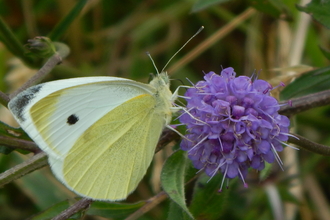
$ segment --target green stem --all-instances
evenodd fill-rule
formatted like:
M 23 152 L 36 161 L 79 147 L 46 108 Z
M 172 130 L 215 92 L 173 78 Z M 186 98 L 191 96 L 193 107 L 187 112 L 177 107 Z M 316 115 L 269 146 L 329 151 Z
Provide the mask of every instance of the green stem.
M 25 50 L 23 46 L 16 37 L 14 33 L 11 30 L 6 24 L 0 16 L 0 33 L 1 39 L 4 43 L 9 51 L 14 55 L 18 57 L 29 66 L 35 66 L 35 61 L 30 58 L 24 55 L 25 54 Z
M 330 147 L 328 146 L 319 144 L 311 141 L 307 139 L 302 136 L 295 134 L 294 135 L 296 138 L 290 136 L 288 142 L 292 143 L 296 145 L 301 149 L 304 149 L 310 151 L 314 153 L 320 154 L 324 156 L 330 156 Z
M 62 58 L 64 58 L 68 55 L 70 51 L 68 46 L 62 43 L 57 42 L 53 42 L 56 48 L 56 53 L 47 60 L 47 61 L 37 73 L 32 77 L 23 85 L 17 90 L 11 94 L 9 95 L 10 99 L 14 97 L 19 93 L 32 86 L 38 83 L 58 64 L 62 62 Z
M 52 41 L 56 41 L 59 40 L 59 39 L 72 23 L 74 21 L 81 11 L 86 4 L 87 2 L 87 0 L 80 0 L 75 6 L 69 13 L 68 15 L 67 15 L 59 22 L 48 36 Z

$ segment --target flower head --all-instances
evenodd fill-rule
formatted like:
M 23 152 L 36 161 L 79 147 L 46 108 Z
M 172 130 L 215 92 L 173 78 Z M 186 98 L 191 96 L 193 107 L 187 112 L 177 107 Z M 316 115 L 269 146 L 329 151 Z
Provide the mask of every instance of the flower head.
M 185 138 L 181 143 L 181 149 L 188 151 L 188 155 L 197 169 L 202 169 L 211 177 L 220 172 L 224 174 L 224 178 L 234 178 L 239 176 L 247 187 L 245 180 L 249 166 L 259 171 L 265 168 L 265 162 L 272 163 L 275 159 L 280 162 L 277 152 L 283 150 L 282 143 L 288 140 L 288 131 L 290 123 L 289 119 L 285 116 L 277 114 L 280 108 L 277 100 L 269 95 L 272 87 L 269 83 L 263 80 L 253 80 L 246 76 L 235 77 L 236 74 L 233 68 L 230 67 L 222 70 L 221 75 L 210 72 L 204 76 L 205 81 L 200 81 L 186 92 L 185 97 L 187 104 L 187 111 L 180 116 L 180 121 L 187 126 L 188 133 Z
M 27 44 L 25 46 L 28 51 L 27 54 L 30 55 L 36 56 L 42 58 L 46 58 L 51 56 L 56 53 L 56 49 L 53 43 L 49 38 L 41 36 L 39 36 L 32 39 L 29 39 Z

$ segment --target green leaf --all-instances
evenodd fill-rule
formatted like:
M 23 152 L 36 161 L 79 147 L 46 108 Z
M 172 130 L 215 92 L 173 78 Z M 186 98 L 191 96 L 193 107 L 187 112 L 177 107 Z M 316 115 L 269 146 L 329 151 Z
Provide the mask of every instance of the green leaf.
M 224 3 L 229 1 L 231 0 L 197 0 L 193 6 L 191 11 L 193 12 L 197 12 L 205 9 L 216 4 Z
M 192 163 L 190 159 L 186 165 L 185 176 L 185 182 L 188 182 L 189 181 L 197 175 L 198 169 L 195 168 Z
M 185 175 L 184 173 L 186 165 L 186 154 L 183 150 L 178 150 L 171 155 L 166 161 L 163 167 L 161 174 L 161 180 L 162 186 L 165 192 L 166 192 L 173 202 L 177 203 L 181 208 L 181 209 L 185 211 L 190 218 L 190 219 L 194 219 L 187 207 L 185 202 L 184 187 L 184 183 Z
M 264 169 L 260 171 L 260 173 L 259 177 L 260 181 L 264 181 L 270 174 L 272 170 L 273 162 L 272 164 L 268 163 L 265 163 L 265 167 Z
M 280 1 L 276 0 L 249 0 L 251 6 L 261 12 L 269 15 L 275 18 L 279 18 L 288 20 L 292 20 L 292 16 L 289 12 L 288 8 Z
M 10 27 L 6 24 L 4 20 L 0 17 L 0 41 L 2 41 L 9 51 L 19 58 L 27 64 L 31 66 L 34 66 L 35 64 L 35 60 L 34 60 L 29 57 L 25 56 L 25 51 L 22 43 L 18 40 L 16 36 L 12 31 Z
M 62 36 L 72 23 L 77 17 L 87 2 L 87 0 L 80 0 L 75 6 L 69 13 L 69 14 L 60 21 L 48 36 L 52 41 L 57 41 Z
M 21 140 L 19 139 L 26 140 L 31 140 L 27 134 L 20 128 L 15 128 L 8 125 L 0 121 L 0 154 L 6 154 L 6 155 L 12 152 L 15 149 L 7 146 L 15 146 L 14 144 L 16 140 Z M 27 150 L 18 149 L 16 150 L 23 154 L 27 154 L 31 152 Z
M 283 91 L 281 92 L 280 97 L 281 100 L 287 100 L 292 98 L 310 94 L 327 90 L 330 88 L 330 66 L 322 68 L 321 68 L 307 72 L 285 87 Z
M 167 219 L 170 220 L 176 219 L 185 220 L 190 220 L 191 218 L 178 204 L 172 201 L 171 201 L 168 213 Z
M 320 49 L 323 55 L 329 60 L 330 60 L 330 51 L 320 46 Z
M 68 200 L 66 200 L 61 202 L 60 202 L 54 205 L 47 209 L 46 209 L 30 218 L 28 219 L 31 220 L 42 220 L 51 219 L 59 214 L 66 209 L 69 208 L 70 204 Z
M 24 132 L 22 128 L 15 128 L 8 125 L 0 121 L 0 154 L 8 154 L 10 153 L 15 149 L 7 146 L 14 146 L 17 142 L 26 140 L 31 141 L 30 137 Z M 31 153 L 31 147 L 27 146 L 27 147 L 23 149 L 25 150 L 17 148 L 16 151 L 18 151 L 23 154 L 26 154 Z
M 27 140 L 31 140 L 27 134 L 26 134 L 22 128 L 15 128 L 8 125 L 1 121 L 0 122 L 0 135 L 8 137 L 20 138 L 21 139 Z
M 199 178 L 195 185 L 192 202 L 189 208 L 193 215 L 198 219 L 206 219 L 210 220 L 215 219 L 221 219 L 219 218 L 224 210 L 225 203 L 227 199 L 228 195 L 230 191 L 229 189 L 224 189 L 220 194 L 218 191 L 222 181 L 223 175 L 218 175 L 220 174 L 215 175 L 211 180 L 206 174 L 202 174 Z
M 124 218 L 133 213 L 147 203 L 143 201 L 137 203 L 131 204 L 115 203 L 111 203 L 98 201 L 92 203 L 90 208 L 87 210 L 87 214 L 90 215 L 94 215 L 101 216 L 107 218 Z
M 15 149 L 4 146 L 0 145 L 0 154 L 3 154 L 7 155 L 11 153 L 11 152 Z
M 47 158 L 44 153 L 40 153 L 35 155 L 27 160 L 22 156 L 18 154 L 13 154 L 9 155 L 11 163 L 18 164 L 7 172 L 1 174 L 1 179 L 0 185 L 4 185 L 11 181 L 15 180 L 15 184 L 21 193 L 29 197 L 33 202 L 34 206 L 42 210 L 43 210 L 53 205 L 54 203 L 62 201 L 67 198 L 69 190 L 65 186 L 59 187 L 59 183 L 55 179 L 50 173 L 49 169 L 42 169 L 35 172 L 31 172 L 47 165 Z
M 309 14 L 317 21 L 329 29 L 330 29 L 330 1 L 326 0 L 312 0 L 311 2 L 304 7 L 302 6 L 297 5 L 298 10 L 305 12 Z

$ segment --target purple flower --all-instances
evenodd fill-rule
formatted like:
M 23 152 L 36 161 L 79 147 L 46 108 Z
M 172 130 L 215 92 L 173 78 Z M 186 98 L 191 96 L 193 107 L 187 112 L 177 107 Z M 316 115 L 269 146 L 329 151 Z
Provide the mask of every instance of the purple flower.
M 210 72 L 204 76 L 205 81 L 200 81 L 195 85 L 187 90 L 185 97 L 187 104 L 187 110 L 180 117 L 180 121 L 187 126 L 187 133 L 186 138 L 181 143 L 182 150 L 188 151 L 188 155 L 197 169 L 203 169 L 210 178 L 220 172 L 224 174 L 224 178 L 233 178 L 237 177 L 241 178 L 247 188 L 245 178 L 250 167 L 260 171 L 265 168 L 265 162 L 273 163 L 275 159 L 281 164 L 277 151 L 283 151 L 282 143 L 287 141 L 290 122 L 287 117 L 277 113 L 280 108 L 277 100 L 269 95 L 273 87 L 264 80 L 256 80 L 252 81 L 251 78 L 244 76 L 235 77 L 236 73 L 232 67 L 222 70 L 221 75 Z M 222 180 L 221 189 L 223 184 Z

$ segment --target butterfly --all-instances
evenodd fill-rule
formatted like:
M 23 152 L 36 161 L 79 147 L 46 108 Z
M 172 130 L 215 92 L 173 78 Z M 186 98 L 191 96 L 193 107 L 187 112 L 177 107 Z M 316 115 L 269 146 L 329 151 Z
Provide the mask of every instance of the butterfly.
M 126 199 L 128 195 L 134 191 L 146 172 L 152 160 L 158 140 L 165 126 L 173 130 L 168 124 L 171 122 L 173 112 L 179 109 L 173 105 L 178 96 L 176 90 L 173 94 L 170 90 L 169 78 L 166 72 L 159 73 L 156 67 L 157 74 L 151 82 L 147 84 L 119 77 L 83 77 L 53 81 L 33 86 L 25 90 L 10 100 L 8 107 L 19 124 L 36 144 L 48 155 L 48 159 L 52 172 L 65 186 L 77 194 L 95 200 L 117 201 Z M 203 29 L 203 27 L 180 48 L 178 52 L 195 36 Z M 170 60 L 177 54 L 176 52 Z
M 47 155 L 51 169 L 57 178 L 67 187 L 79 195 L 97 200 L 106 200 L 115 201 L 125 199 L 137 186 L 145 174 L 152 160 L 157 143 L 164 127 L 170 123 L 172 117 L 173 103 L 176 98 L 169 89 L 169 79 L 166 72 L 161 72 L 148 84 L 140 83 L 132 80 L 116 77 L 82 77 L 48 82 L 31 87 L 20 93 L 9 102 L 8 107 L 20 125 L 26 132 Z

